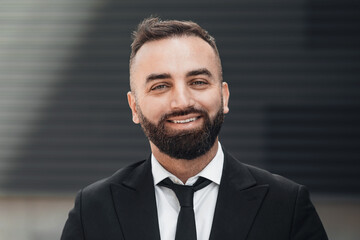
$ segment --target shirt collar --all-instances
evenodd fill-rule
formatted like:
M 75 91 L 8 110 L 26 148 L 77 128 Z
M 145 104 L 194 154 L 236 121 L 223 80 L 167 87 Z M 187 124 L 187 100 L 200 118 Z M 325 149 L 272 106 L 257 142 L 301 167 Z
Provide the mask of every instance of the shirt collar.
M 218 142 L 218 148 L 217 152 L 215 156 L 205 168 L 200 172 L 194 176 L 188 179 L 185 185 L 193 185 L 200 176 L 206 178 L 219 185 L 220 183 L 223 168 L 224 156 L 220 142 Z M 178 184 L 182 184 L 181 180 L 171 173 L 166 170 L 157 160 L 152 153 L 151 158 L 152 172 L 154 181 L 154 185 L 156 185 L 163 180 L 168 177 L 174 182 Z

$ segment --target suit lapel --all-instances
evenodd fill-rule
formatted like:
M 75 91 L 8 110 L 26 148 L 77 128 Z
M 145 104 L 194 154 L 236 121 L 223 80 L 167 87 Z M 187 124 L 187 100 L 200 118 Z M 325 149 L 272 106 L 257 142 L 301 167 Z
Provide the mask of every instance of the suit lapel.
M 268 189 L 268 185 L 256 185 L 256 181 L 246 167 L 224 151 L 225 156 L 223 173 L 219 190 L 212 228 L 210 236 L 210 240 L 215 240 L 219 239 L 226 240 L 234 239 L 245 240 Z M 145 239 L 160 240 L 155 194 L 151 169 L 151 162 L 149 159 L 140 165 L 121 183 L 111 185 L 112 197 L 122 232 L 124 240 L 132 240 Z
M 133 171 L 121 184 L 112 184 L 111 187 L 113 200 L 120 225 L 125 240 L 149 239 L 160 240 L 160 236 L 158 224 L 157 212 L 155 196 L 152 173 L 151 172 L 151 162 L 149 159 L 133 170 Z
M 220 239 L 224 240 L 233 239 L 245 240 L 251 228 L 253 222 L 264 198 L 268 190 L 268 185 L 256 185 L 256 181 L 246 167 L 224 151 L 225 156 L 223 173 L 220 185 L 213 223 L 210 238 L 210 240 Z

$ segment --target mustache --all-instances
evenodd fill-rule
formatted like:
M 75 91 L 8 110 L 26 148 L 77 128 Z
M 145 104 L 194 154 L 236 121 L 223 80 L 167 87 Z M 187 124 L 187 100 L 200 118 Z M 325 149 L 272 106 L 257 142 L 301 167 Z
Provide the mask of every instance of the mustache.
M 207 114 L 205 110 L 201 109 L 197 109 L 193 107 L 191 107 L 181 110 L 175 111 L 168 113 L 165 114 L 161 117 L 160 122 L 164 122 L 165 121 L 169 118 L 173 117 L 182 116 L 194 113 L 195 114 L 201 114 L 199 115 L 205 116 Z

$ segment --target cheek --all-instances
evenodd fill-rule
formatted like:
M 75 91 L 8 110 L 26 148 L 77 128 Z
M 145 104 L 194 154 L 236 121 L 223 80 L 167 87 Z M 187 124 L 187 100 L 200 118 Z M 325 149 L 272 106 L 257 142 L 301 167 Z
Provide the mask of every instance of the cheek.
M 218 113 L 221 109 L 222 106 L 221 101 L 222 101 L 220 95 L 219 97 L 215 97 L 217 95 L 211 95 L 214 96 L 213 98 L 209 98 L 207 102 L 205 104 L 207 105 L 203 105 L 203 109 L 204 107 L 206 111 L 207 111 L 210 118 L 213 119 Z
M 164 101 L 160 101 L 152 99 L 143 99 L 143 100 L 140 104 L 141 111 L 144 116 L 149 120 L 154 123 L 157 123 L 160 119 L 165 112 L 166 114 L 166 109 Z
M 206 110 L 210 112 L 216 111 L 216 113 L 221 105 L 222 97 L 221 99 L 221 94 L 220 94 L 217 92 L 213 93 L 208 93 L 203 96 L 202 97 L 199 101 Z

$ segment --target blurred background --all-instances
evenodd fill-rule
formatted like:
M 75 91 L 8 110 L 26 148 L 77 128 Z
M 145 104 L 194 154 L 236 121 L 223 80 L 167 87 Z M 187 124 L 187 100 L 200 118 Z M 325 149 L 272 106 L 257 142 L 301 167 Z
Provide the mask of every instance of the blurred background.
M 216 38 L 222 60 L 224 76 L 230 87 L 230 112 L 226 117 L 221 136 L 222 145 L 241 161 L 264 168 L 292 179 L 308 187 L 330 239 L 356 240 L 360 238 L 360 120 L 360 2 L 347 0 L 275 0 L 199 1 L 139 0 L 0 0 L 0 239 L 35 240 L 58 239 L 77 191 L 95 180 L 108 176 L 123 166 L 147 157 L 150 152 L 147 141 L 140 128 L 132 123 L 130 110 L 127 104 L 126 94 L 129 89 L 128 62 L 132 32 L 143 18 L 155 14 L 164 19 L 176 19 L 193 20 L 205 28 Z

